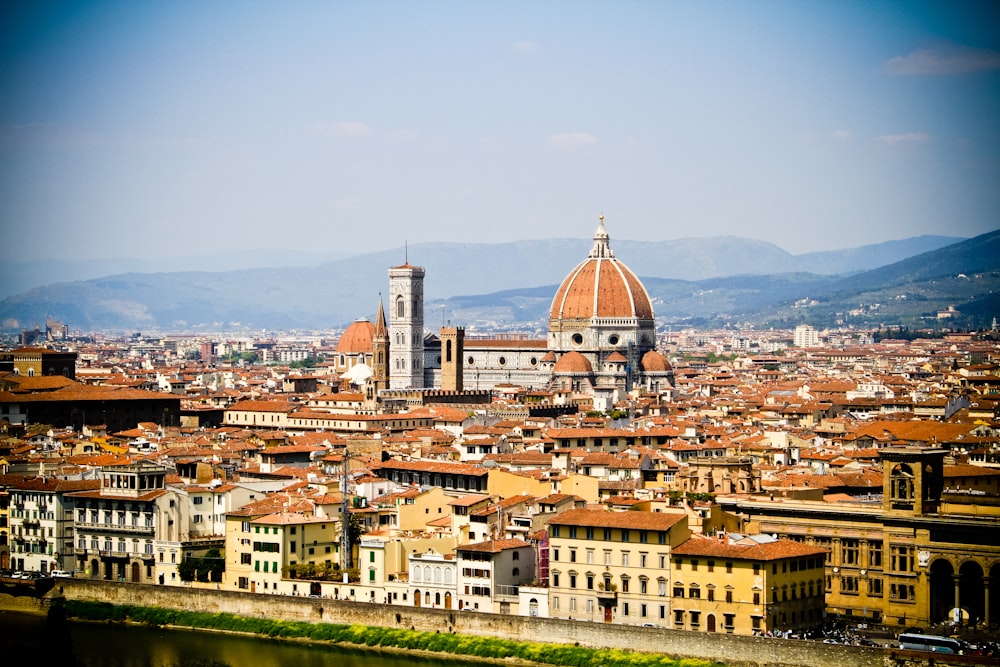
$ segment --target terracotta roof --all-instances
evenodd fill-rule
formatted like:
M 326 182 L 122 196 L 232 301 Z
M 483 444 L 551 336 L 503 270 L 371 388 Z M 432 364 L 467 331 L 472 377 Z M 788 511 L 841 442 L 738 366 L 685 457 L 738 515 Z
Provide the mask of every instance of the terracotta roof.
M 822 555 L 826 554 L 826 549 L 797 542 L 793 540 L 782 539 L 761 543 L 748 540 L 733 542 L 726 538 L 709 537 L 693 534 L 690 539 L 672 549 L 673 556 L 702 556 L 745 560 L 764 561 Z
M 348 354 L 371 353 L 373 349 L 372 341 L 375 330 L 375 325 L 365 318 L 361 318 L 349 325 L 340 338 L 336 347 L 336 353 Z
M 456 552 L 498 553 L 505 550 L 521 548 L 531 546 L 529 543 L 519 539 L 500 539 L 498 540 L 490 540 L 483 542 L 473 544 L 461 545 L 456 547 Z
M 576 266 L 563 281 L 556 293 L 550 309 L 550 320 L 568 319 L 589 320 L 594 317 L 607 318 L 634 318 L 650 320 L 654 317 L 651 301 L 642 284 L 632 271 L 622 262 L 613 256 L 608 243 L 609 239 L 602 222 L 595 236 L 595 245 L 587 259 Z
M 554 366 L 553 373 L 585 373 L 589 374 L 593 372 L 592 366 L 588 359 L 580 353 L 575 351 L 569 351 L 561 356 Z
M 548 521 L 550 525 L 584 526 L 650 530 L 668 530 L 676 524 L 687 521 L 686 515 L 678 513 L 643 512 L 637 511 L 616 512 L 600 510 L 580 509 L 575 509 L 564 512 Z

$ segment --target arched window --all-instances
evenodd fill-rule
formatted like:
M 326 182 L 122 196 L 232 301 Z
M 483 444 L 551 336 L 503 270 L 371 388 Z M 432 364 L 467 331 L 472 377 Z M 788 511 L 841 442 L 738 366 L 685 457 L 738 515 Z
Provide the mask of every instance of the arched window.
M 396 316 L 399 318 L 405 318 L 405 302 L 402 296 L 398 296 L 396 300 Z

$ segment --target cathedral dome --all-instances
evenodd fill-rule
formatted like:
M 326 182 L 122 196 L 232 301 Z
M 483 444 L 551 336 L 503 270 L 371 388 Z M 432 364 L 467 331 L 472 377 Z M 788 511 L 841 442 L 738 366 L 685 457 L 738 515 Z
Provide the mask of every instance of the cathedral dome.
M 654 350 L 650 350 L 643 355 L 640 362 L 643 371 L 648 372 L 667 372 L 672 370 L 672 367 L 664 355 Z
M 562 355 L 556 363 L 553 369 L 553 373 L 585 373 L 589 374 L 593 372 L 590 361 L 580 353 L 573 350 Z
M 375 325 L 367 319 L 361 318 L 352 323 L 344 332 L 338 342 L 336 349 L 336 353 L 352 355 L 362 353 L 371 353 L 373 348 L 372 343 L 373 336 L 375 329 Z
M 550 311 L 550 320 L 589 320 L 593 318 L 624 318 L 644 320 L 652 320 L 654 316 L 650 299 L 643 285 L 627 266 L 615 257 L 609 246 L 609 236 L 605 229 L 602 215 L 599 227 L 594 237 L 594 245 L 587 259 L 577 265 L 563 281 L 553 300 Z

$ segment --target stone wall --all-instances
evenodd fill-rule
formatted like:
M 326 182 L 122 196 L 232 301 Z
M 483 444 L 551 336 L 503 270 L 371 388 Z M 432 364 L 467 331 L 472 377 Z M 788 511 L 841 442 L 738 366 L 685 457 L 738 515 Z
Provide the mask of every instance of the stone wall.
M 224 591 L 215 591 L 80 579 L 59 579 L 48 597 L 107 602 L 118 605 L 146 606 L 288 620 L 407 628 L 425 632 L 444 632 L 532 641 L 577 644 L 588 647 L 626 649 L 722 662 L 730 667 L 844 667 L 874 667 L 883 665 L 883 651 L 876 649 L 824 644 L 818 642 L 689 632 L 665 629 L 577 622 L 553 619 L 389 605 L 375 603 Z

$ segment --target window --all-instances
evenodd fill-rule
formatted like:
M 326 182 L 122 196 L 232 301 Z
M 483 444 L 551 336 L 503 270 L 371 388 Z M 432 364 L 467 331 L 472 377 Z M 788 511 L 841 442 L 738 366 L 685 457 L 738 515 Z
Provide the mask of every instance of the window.
M 570 549 L 569 552 L 570 558 L 570 562 L 574 562 L 575 563 L 577 559 L 576 556 L 576 550 L 574 549 Z
M 882 568 L 882 543 L 877 541 L 871 541 L 868 543 L 869 557 L 869 566 L 872 568 Z
M 858 594 L 858 579 L 854 576 L 843 576 L 841 579 L 841 593 L 845 594 L 856 595 Z
M 726 603 L 732 603 L 733 601 L 733 590 L 731 589 L 726 589 L 725 592 L 725 599 Z
M 841 563 L 845 565 L 859 565 L 860 544 L 858 539 L 844 539 L 841 543 Z
M 629 552 L 625 551 L 621 553 L 622 559 L 622 567 L 628 567 L 629 565 Z
M 554 548 L 553 550 L 552 548 L 552 561 L 558 561 L 559 559 L 559 550 L 558 548 Z
M 683 584 L 675 583 L 673 587 L 673 597 L 678 598 L 684 598 L 684 591 Z
M 710 602 L 714 602 L 715 598 L 715 592 L 714 588 L 708 588 L 706 589 L 707 593 L 707 600 Z
M 700 588 L 696 585 L 691 585 L 688 592 L 690 598 L 699 599 L 701 598 L 700 592 Z
M 674 611 L 674 623 L 678 628 L 682 628 L 684 624 L 684 611 L 676 609 Z
M 868 581 L 868 595 L 871 597 L 883 597 L 883 583 L 881 578 L 870 578 Z
M 891 570 L 899 572 L 909 572 L 913 571 L 914 563 L 913 548 L 909 546 L 895 545 L 891 547 Z

